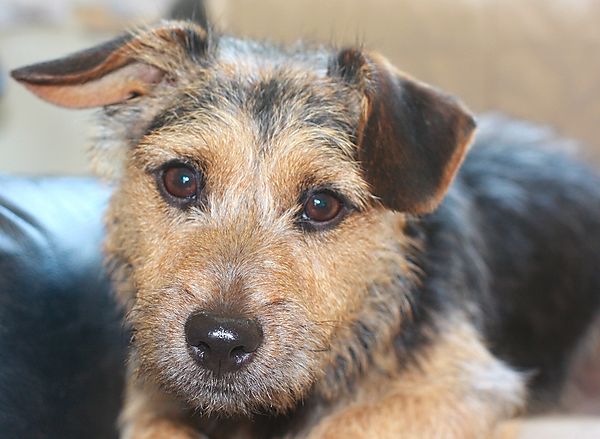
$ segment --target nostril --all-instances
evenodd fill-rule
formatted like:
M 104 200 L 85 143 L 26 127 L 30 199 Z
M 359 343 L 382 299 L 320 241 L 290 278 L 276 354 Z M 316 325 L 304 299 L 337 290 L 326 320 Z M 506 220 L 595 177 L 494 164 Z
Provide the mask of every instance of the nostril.
M 195 344 L 190 344 L 190 347 L 194 353 L 197 359 L 202 362 L 206 361 L 208 356 L 210 353 L 210 348 L 207 343 L 202 342 L 198 342 Z
M 230 360 L 235 364 L 240 366 L 249 362 L 252 358 L 254 354 L 254 350 L 249 352 L 244 349 L 245 348 L 240 346 L 233 349 L 230 353 Z

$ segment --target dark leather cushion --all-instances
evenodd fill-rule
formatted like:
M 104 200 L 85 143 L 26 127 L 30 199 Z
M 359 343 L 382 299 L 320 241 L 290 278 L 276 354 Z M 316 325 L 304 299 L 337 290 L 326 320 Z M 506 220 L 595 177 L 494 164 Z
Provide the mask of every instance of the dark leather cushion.
M 122 395 L 124 352 L 128 336 L 122 326 L 120 314 L 114 304 L 106 275 L 102 265 L 101 244 L 103 234 L 102 215 L 110 191 L 90 178 L 27 178 L 0 176 L 0 437 L 5 438 L 67 438 L 87 439 L 116 437 L 115 425 Z

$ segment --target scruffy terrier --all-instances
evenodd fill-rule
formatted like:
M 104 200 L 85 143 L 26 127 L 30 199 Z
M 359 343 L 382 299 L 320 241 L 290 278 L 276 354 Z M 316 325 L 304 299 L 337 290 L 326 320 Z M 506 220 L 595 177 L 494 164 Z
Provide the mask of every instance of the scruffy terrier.
M 133 335 L 126 400 L 121 419 L 122 438 L 490 438 L 497 423 L 529 405 L 558 399 L 578 343 L 591 328 L 600 303 L 600 177 L 557 153 L 540 148 L 531 128 L 504 120 L 481 119 L 477 144 L 462 162 L 474 136 L 475 120 L 460 102 L 400 72 L 382 56 L 359 49 L 296 46 L 289 48 L 215 35 L 194 24 L 172 20 L 61 59 L 15 70 L 12 76 L 43 99 L 69 108 L 101 107 L 102 128 L 95 151 L 96 163 L 116 184 L 107 216 L 106 253 Z

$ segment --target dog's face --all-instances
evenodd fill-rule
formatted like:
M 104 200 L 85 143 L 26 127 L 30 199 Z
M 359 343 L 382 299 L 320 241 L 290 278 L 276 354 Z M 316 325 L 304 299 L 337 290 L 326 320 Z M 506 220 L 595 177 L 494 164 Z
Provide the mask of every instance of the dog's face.
M 134 333 L 134 357 L 140 373 L 197 407 L 225 414 L 287 409 L 312 389 L 331 395 L 344 381 L 366 367 L 373 353 L 399 331 L 414 275 L 407 257 L 413 244 L 402 234 L 406 215 L 431 211 L 441 199 L 463 157 L 473 129 L 473 121 L 457 102 L 398 73 L 382 58 L 355 50 L 284 51 L 225 38 L 215 42 L 200 28 L 184 23 L 170 23 L 67 58 L 15 71 L 13 75 L 40 96 L 55 103 L 73 107 L 104 106 L 104 145 L 117 142 L 123 158 L 110 166 L 119 171 L 109 213 L 107 248 Z

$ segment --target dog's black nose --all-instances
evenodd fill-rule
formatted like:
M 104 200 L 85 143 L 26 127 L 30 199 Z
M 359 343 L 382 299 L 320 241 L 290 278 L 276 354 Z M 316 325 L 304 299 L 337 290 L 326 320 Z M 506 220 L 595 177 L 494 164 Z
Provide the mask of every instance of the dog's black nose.
M 262 330 L 256 321 L 244 318 L 227 317 L 203 312 L 190 315 L 185 326 L 186 340 L 190 348 L 193 358 L 202 366 L 218 375 L 229 372 L 234 372 L 250 362 L 262 341 Z

